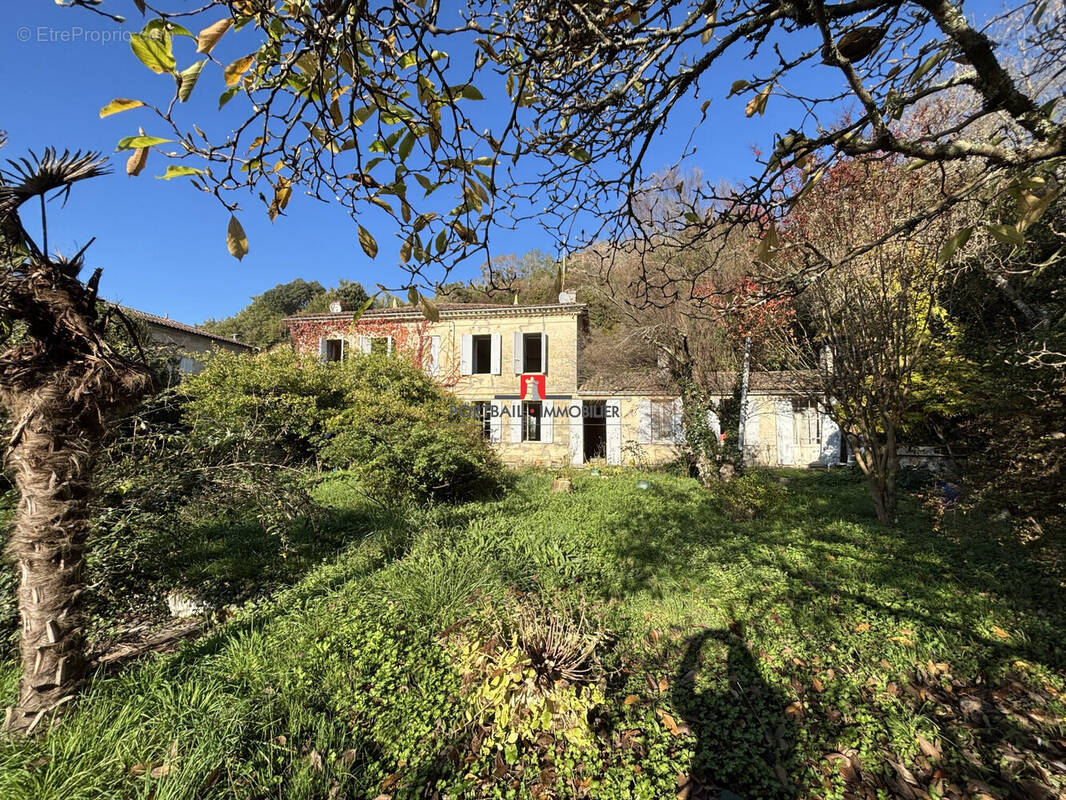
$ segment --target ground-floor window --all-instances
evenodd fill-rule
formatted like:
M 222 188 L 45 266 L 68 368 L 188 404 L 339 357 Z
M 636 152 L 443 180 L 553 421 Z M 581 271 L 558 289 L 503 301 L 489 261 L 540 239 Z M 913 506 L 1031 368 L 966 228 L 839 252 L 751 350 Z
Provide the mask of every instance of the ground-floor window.
M 492 429 L 492 401 L 476 401 L 474 404 L 474 417 L 478 420 L 482 436 L 486 439 L 491 439 Z
M 541 438 L 542 402 L 522 402 L 522 442 L 529 441 L 539 442 Z
M 382 355 L 388 355 L 390 351 L 390 337 L 386 336 L 376 336 L 370 338 L 370 347 L 369 351 L 371 354 Z
M 792 401 L 793 413 L 793 424 L 794 442 L 800 446 L 817 445 L 821 442 L 821 416 L 818 411 L 816 403 L 808 399 L 795 397 Z
M 342 360 L 343 354 L 343 340 L 339 339 L 326 339 L 323 354 L 323 360 L 327 362 L 338 362 Z
M 668 442 L 674 440 L 674 417 L 675 405 L 673 399 L 652 399 L 650 406 L 650 433 L 652 442 Z

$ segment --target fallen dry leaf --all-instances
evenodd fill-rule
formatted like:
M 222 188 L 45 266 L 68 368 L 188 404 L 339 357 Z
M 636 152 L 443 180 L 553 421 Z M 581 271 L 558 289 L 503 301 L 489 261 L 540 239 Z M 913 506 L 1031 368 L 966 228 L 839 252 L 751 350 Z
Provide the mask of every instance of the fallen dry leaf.
M 636 694 L 631 694 L 626 697 L 623 702 L 624 706 L 629 706 L 639 702 L 640 698 Z
M 1010 634 L 1002 628 L 997 626 L 993 626 L 992 629 L 993 633 L 998 637 L 1002 639 L 1006 639 L 1010 638 Z
M 917 741 L 922 752 L 929 758 L 935 760 L 940 760 L 942 756 L 940 749 L 923 737 L 921 735 L 917 736 Z
M 671 733 L 675 736 L 681 736 L 691 731 L 686 724 L 679 725 L 671 714 L 661 709 L 656 709 L 656 713 L 660 716 L 664 726 Z
M 812 685 L 815 690 L 820 693 L 824 692 L 824 685 L 822 681 L 817 677 L 812 678 Z
M 867 622 L 863 622 L 856 625 L 854 629 L 857 632 L 865 632 L 871 630 L 871 626 Z

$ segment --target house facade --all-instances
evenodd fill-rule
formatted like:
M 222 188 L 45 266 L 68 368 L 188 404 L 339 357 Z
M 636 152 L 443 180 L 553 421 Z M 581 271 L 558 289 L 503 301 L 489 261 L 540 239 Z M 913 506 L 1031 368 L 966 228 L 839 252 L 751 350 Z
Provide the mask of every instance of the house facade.
M 255 347 L 166 317 L 162 317 L 128 307 L 122 307 L 122 311 L 141 322 L 146 327 L 150 344 L 168 350 L 175 359 L 175 369 L 182 374 L 196 374 L 203 370 L 203 360 L 201 356 L 216 350 L 222 350 L 235 353 L 255 353 Z
M 654 465 L 674 460 L 681 435 L 681 398 L 650 374 L 587 378 L 583 369 L 581 344 L 588 327 L 586 307 L 573 301 L 533 306 L 440 303 L 439 321 L 428 321 L 417 307 L 370 309 L 357 318 L 349 311 L 286 318 L 296 352 L 326 362 L 343 360 L 353 352 L 393 354 L 413 360 L 460 399 L 453 413 L 475 421 L 508 464 L 553 467 L 568 465 Z M 777 373 L 753 374 L 745 426 L 747 458 L 759 464 L 803 465 L 834 462 L 839 456 L 839 434 L 827 417 L 790 394 L 784 381 L 771 378 Z

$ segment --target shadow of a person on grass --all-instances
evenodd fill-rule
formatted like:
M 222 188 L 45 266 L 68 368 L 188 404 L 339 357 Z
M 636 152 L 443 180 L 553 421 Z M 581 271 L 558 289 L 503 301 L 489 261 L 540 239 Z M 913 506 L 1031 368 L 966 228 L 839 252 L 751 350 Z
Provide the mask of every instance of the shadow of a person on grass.
M 789 699 L 764 680 L 738 626 L 734 625 L 732 630 L 705 630 L 689 639 L 671 690 L 673 704 L 696 739 L 688 777 L 686 800 L 785 798 L 795 795 L 793 780 L 795 754 L 793 724 L 785 714 Z

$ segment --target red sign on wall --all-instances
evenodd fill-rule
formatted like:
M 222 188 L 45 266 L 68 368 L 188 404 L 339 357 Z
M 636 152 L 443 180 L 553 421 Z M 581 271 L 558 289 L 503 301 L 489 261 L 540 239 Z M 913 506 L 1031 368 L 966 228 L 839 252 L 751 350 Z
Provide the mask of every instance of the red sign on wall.
M 523 400 L 544 400 L 546 397 L 546 385 L 545 376 L 541 374 L 522 374 L 520 380 L 520 398 Z

